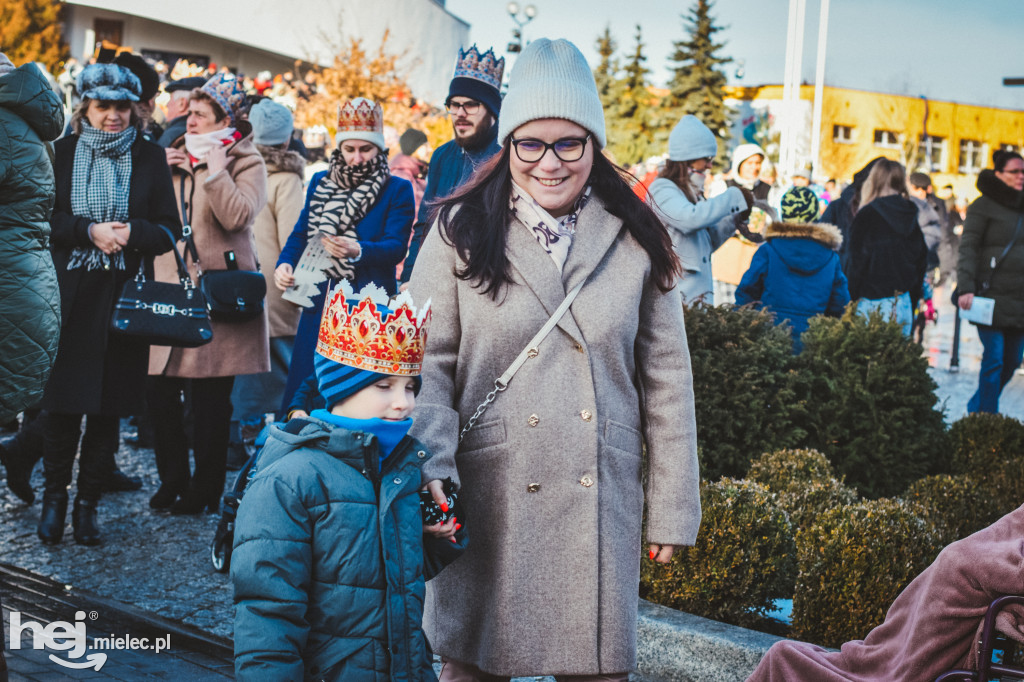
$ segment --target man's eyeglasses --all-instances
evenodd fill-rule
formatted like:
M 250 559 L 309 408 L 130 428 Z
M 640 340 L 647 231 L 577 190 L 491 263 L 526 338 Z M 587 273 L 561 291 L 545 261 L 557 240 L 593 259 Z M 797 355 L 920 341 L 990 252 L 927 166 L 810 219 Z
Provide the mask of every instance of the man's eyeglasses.
M 537 139 L 528 138 L 520 139 L 512 139 L 511 143 L 515 150 L 517 156 L 523 163 L 534 163 L 540 161 L 550 148 L 558 159 L 564 162 L 574 162 L 582 158 L 590 135 L 582 138 L 563 138 L 551 143 L 547 143 Z
M 483 103 L 477 101 L 469 100 L 462 102 L 457 102 L 451 101 L 446 103 L 446 109 L 449 114 L 455 114 L 460 109 L 468 116 L 476 115 Z
M 1006 169 L 1008 170 L 998 171 L 1000 172 L 1010 174 L 1024 174 L 1024 169 Z

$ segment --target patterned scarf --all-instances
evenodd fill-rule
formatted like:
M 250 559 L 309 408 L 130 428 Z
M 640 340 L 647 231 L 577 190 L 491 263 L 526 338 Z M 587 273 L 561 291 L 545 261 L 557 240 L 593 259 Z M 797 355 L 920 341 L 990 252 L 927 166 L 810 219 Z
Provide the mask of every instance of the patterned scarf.
M 551 256 L 560 272 L 566 260 L 575 231 L 578 216 L 590 198 L 591 186 L 587 186 L 576 202 L 573 212 L 559 220 L 554 218 L 524 190 L 513 181 L 509 206 L 513 216 L 529 229 L 541 246 Z
M 71 194 L 71 210 L 73 215 L 88 218 L 95 222 L 125 221 L 129 216 L 129 200 L 132 166 L 130 149 L 136 138 L 137 131 L 134 126 L 117 133 L 106 132 L 93 127 L 84 119 L 74 155 Z M 123 250 L 110 257 L 94 245 L 87 247 L 74 247 L 67 266 L 68 271 L 82 267 L 87 270 L 106 269 L 125 269 Z
M 310 242 L 321 235 L 344 236 L 354 240 L 358 239 L 355 228 L 358 223 L 375 203 L 390 175 L 387 158 L 384 153 L 379 153 L 367 162 L 355 166 L 346 165 L 339 148 L 332 153 L 329 171 L 320 181 L 310 201 L 307 237 Z M 324 271 L 331 279 L 352 279 L 355 269 L 353 264 L 348 261 L 331 257 L 332 265 Z

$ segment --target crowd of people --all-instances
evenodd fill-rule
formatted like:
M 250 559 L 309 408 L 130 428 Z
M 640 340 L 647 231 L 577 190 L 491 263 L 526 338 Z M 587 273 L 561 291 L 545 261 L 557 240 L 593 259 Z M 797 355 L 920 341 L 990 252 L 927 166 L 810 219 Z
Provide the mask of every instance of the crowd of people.
M 850 301 L 899 322 L 907 335 L 937 279 L 957 278 L 956 304 L 968 311 L 981 295 L 996 300 L 993 320 L 978 327 L 985 351 L 972 411 L 997 412 L 1000 392 L 1024 356 L 1024 252 L 1018 245 L 1024 213 L 1024 159 L 1002 151 L 978 180 L 981 199 L 950 211 L 933 195 L 930 178 L 883 157 L 871 161 L 846 188 L 813 188 L 801 173 L 785 193 L 764 178 L 767 155 L 757 144 L 739 144 L 720 188 L 709 182 L 719 140 L 698 118 L 685 114 L 671 132 L 663 165 L 644 184 L 606 158 L 604 113 L 591 70 L 577 47 L 565 40 L 537 39 L 522 51 L 502 97 L 504 63 L 491 50 L 461 49 L 446 101 L 454 138 L 423 161 L 424 133 L 409 129 L 390 159 L 381 104 L 357 95 L 340 103 L 334 145 L 321 170 L 309 176 L 288 106 L 265 95 L 301 87 L 261 74 L 251 82 L 219 70 L 168 77 L 134 54 L 112 54 L 75 72 L 76 105 L 65 130 L 62 100 L 33 63 L 17 68 L 0 54 L 0 155 L 5 242 L 0 321 L 10 349 L 1 364 L 0 423 L 22 414 L 21 430 L 0 449 L 10 491 L 31 505 L 33 468 L 41 458 L 45 482 L 37 535 L 47 545 L 63 541 L 74 458 L 80 461 L 71 525 L 77 544 L 103 542 L 98 504 L 104 492 L 142 487 L 116 469 L 122 417 L 149 423 L 160 484 L 148 503 L 156 511 L 185 516 L 218 511 L 234 428 L 273 421 L 238 511 L 234 559 L 236 672 L 239 679 L 433 679 L 429 652 L 442 656 L 442 680 L 506 680 L 513 676 L 553 674 L 559 681 L 626 680 L 636 664 L 638 555 L 663 563 L 695 540 L 701 517 L 693 387 L 682 307 L 715 301 L 712 253 L 740 234 L 751 247 L 735 289 L 735 302 L 763 307 L 793 329 L 794 353 L 813 315 L 840 315 Z M 110 326 L 124 285 L 145 279 L 202 291 L 216 271 L 262 273 L 267 291 L 255 309 L 239 292 L 234 315 L 210 315 L 211 341 L 193 347 L 150 344 Z M 159 124 L 152 114 L 161 87 L 166 112 Z M 754 210 L 776 217 L 752 228 Z

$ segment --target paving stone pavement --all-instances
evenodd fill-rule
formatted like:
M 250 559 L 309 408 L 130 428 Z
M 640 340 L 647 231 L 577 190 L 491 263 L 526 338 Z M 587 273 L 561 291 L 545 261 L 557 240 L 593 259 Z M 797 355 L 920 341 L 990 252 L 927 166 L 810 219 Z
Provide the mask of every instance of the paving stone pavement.
M 41 467 L 37 467 L 32 480 L 38 498 L 34 505 L 24 505 L 8 491 L 5 484 L 0 487 L 0 513 L 6 519 L 0 531 L 0 560 L 95 594 L 225 638 L 231 638 L 233 614 L 229 577 L 214 571 L 208 555 L 218 516 L 175 517 L 148 509 L 148 499 L 159 484 L 152 451 L 122 444 L 117 459 L 122 470 L 144 480 L 142 491 L 106 495 L 99 506 L 104 543 L 98 547 L 81 547 L 71 540 L 70 518 L 63 543 L 53 547 L 43 546 L 34 533 L 39 514 L 42 483 Z M 941 287 L 934 294 L 940 310 L 939 324 L 927 326 L 923 347 L 948 422 L 952 422 L 966 414 L 966 402 L 975 389 L 982 348 L 972 325 L 963 323 L 959 372 L 949 372 L 953 309 Z M 92 674 L 93 678 L 144 679 L 150 674 L 187 680 L 222 679 L 225 671 L 212 671 L 195 662 L 196 669 L 172 673 L 175 668 L 138 652 L 112 652 L 108 669 Z M 55 668 L 44 656 L 19 658 L 12 680 L 86 679 Z M 1024 376 L 1016 376 L 1004 392 L 1001 411 L 1024 421 Z M 135 676 L 117 678 L 119 666 L 137 665 Z M 62 620 L 74 620 L 70 612 Z M 126 426 L 121 436 L 132 433 Z

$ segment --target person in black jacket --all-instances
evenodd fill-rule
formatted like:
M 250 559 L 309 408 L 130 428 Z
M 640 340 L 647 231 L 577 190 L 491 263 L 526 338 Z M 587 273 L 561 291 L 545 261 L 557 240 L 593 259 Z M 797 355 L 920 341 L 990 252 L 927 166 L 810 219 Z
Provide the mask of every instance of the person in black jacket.
M 850 237 L 847 271 L 851 300 L 860 300 L 858 311 L 865 314 L 875 309 L 890 316 L 903 326 L 904 333 L 910 336 L 913 319 L 913 306 L 921 297 L 926 269 L 928 250 L 917 217 L 917 207 L 907 196 L 905 168 L 897 162 L 880 158 L 874 164 L 859 193 L 859 205 L 849 229 Z
M 855 174 L 852 183 L 843 189 L 839 196 L 832 199 L 817 222 L 835 225 L 839 228 L 842 237 L 842 241 L 839 251 L 840 261 L 844 271 L 848 275 L 849 246 L 850 240 L 849 230 L 859 205 L 859 194 L 874 165 L 886 157 L 876 157 Z
M 56 202 L 51 219 L 52 253 L 61 295 L 61 332 L 56 361 L 42 400 L 45 488 L 42 513 L 37 532 L 43 543 L 56 544 L 63 536 L 67 503 L 67 489 L 81 438 L 77 497 L 72 518 L 75 542 L 92 546 L 100 541 L 96 509 L 106 473 L 105 464 L 119 445 L 119 418 L 133 413 L 143 398 L 149 345 L 108 331 L 113 305 L 123 286 L 141 270 L 151 279 L 154 255 L 169 251 L 181 232 L 170 175 L 162 148 L 141 136 L 135 102 L 139 100 L 140 84 L 135 74 L 116 64 L 93 64 L 82 70 L 77 84 L 82 100 L 70 119 L 74 134 L 55 143 Z M 88 415 L 84 438 L 81 431 L 82 415 Z

